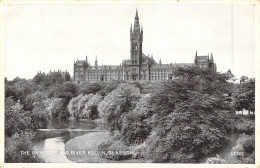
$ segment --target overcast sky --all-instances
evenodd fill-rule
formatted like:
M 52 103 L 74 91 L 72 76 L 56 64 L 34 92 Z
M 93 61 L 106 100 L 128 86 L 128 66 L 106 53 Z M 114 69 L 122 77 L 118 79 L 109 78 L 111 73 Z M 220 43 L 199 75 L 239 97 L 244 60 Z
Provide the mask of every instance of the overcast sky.
M 154 59 L 158 62 L 161 57 L 162 63 L 190 63 L 194 62 L 195 52 L 198 51 L 198 55 L 206 55 L 212 52 L 217 65 L 218 71 L 226 72 L 230 68 L 233 73 L 238 77 L 245 75 L 251 77 L 255 77 L 255 31 L 254 23 L 255 19 L 255 12 L 254 5 L 111 5 L 13 5 L 11 6 L 5 5 L 4 9 L 5 25 L 4 42 L 5 70 L 4 75 L 10 80 L 18 76 L 21 78 L 32 78 L 36 75 L 37 71 L 49 72 L 49 70 L 68 70 L 72 76 L 73 72 L 73 61 L 79 59 L 85 59 L 86 55 L 93 66 L 96 54 L 98 59 L 98 64 L 110 65 L 119 65 L 123 59 L 130 59 L 130 27 L 134 22 L 135 10 L 138 9 L 140 23 L 143 25 L 144 32 L 143 43 L 143 52 L 146 54 L 153 54 Z

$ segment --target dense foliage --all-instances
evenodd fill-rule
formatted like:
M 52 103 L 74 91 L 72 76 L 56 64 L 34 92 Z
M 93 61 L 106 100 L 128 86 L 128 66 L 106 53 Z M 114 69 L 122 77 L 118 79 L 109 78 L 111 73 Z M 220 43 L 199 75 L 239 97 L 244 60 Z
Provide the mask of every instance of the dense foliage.
M 116 130 L 120 132 L 116 135 L 123 141 L 125 145 L 139 145 L 146 146 L 146 158 L 155 162 L 174 162 L 178 163 L 187 162 L 200 162 L 209 156 L 219 153 L 228 143 L 230 135 L 233 131 L 240 132 L 252 131 L 254 123 L 250 120 L 243 120 L 239 121 L 234 119 L 235 111 L 234 105 L 236 100 L 232 95 L 236 95 L 238 89 L 237 85 L 227 82 L 229 78 L 228 75 L 205 69 L 201 69 L 196 67 L 180 67 L 175 69 L 175 80 L 162 82 L 150 95 L 142 96 L 137 96 L 135 105 L 127 110 L 121 110 L 125 103 L 121 97 L 125 92 L 117 93 L 120 86 L 106 96 L 100 104 L 98 109 L 104 118 L 107 128 L 112 132 Z M 212 158 L 210 162 L 215 162 L 223 163 L 223 158 Z M 102 146 L 102 149 L 111 149 L 111 142 Z M 254 92 L 250 87 L 250 93 Z M 240 123 L 235 126 L 236 122 Z
M 99 110 L 101 116 L 103 117 L 107 127 L 111 132 L 117 131 L 121 131 L 121 129 L 123 121 L 124 116 L 130 111 L 135 108 L 135 105 L 138 101 L 140 97 L 140 89 L 130 84 L 125 83 L 119 85 L 118 88 L 109 93 L 104 99 L 98 106 L 98 112 Z
M 143 95 L 140 99 L 136 105 L 135 109 L 130 112 L 124 117 L 123 121 L 121 135 L 122 133 L 122 139 L 124 142 L 124 143 L 128 145 L 133 144 L 138 144 L 144 142 L 145 139 L 147 138 L 151 131 L 151 127 L 146 120 L 148 120 L 147 119 L 151 112 L 151 108 L 148 103 L 150 98 L 150 95 Z
M 28 111 L 23 111 L 23 107 L 20 103 L 20 101 L 14 102 L 13 99 L 9 97 L 5 99 L 5 162 L 9 163 L 16 162 L 38 162 L 39 160 L 29 155 L 23 155 L 19 152 L 23 150 L 25 151 L 31 148 L 32 146 L 32 140 L 34 136 L 34 135 L 31 131 L 33 127 L 32 119 L 30 116 Z
M 71 82 L 64 82 L 71 80 L 67 73 L 64 79 L 59 71 L 48 75 L 43 73 L 39 73 L 31 80 L 22 79 L 17 77 L 11 81 L 5 80 L 5 162 L 40 162 L 40 160 L 31 155 L 20 155 L 22 150 L 26 151 L 31 150 L 34 139 L 34 133 L 37 128 L 45 128 L 48 118 L 54 118 L 65 119 L 69 116 L 66 112 L 68 101 L 77 94 L 77 87 Z
M 235 106 L 236 110 L 240 111 L 244 109 L 250 111 L 248 112 L 253 112 L 254 115 L 255 109 L 255 79 L 250 79 L 243 77 L 242 77 L 239 88 L 239 90 L 235 98 Z
M 5 81 L 5 150 L 7 162 L 35 162 L 37 158 L 20 157 L 19 154 L 15 155 L 15 151 L 32 148 L 35 129 L 45 128 L 48 120 L 53 119 L 65 120 L 71 117 L 70 119 L 95 119 L 100 124 L 100 128 L 106 129 L 112 133 L 113 138 L 101 144 L 98 148 L 103 151 L 134 151 L 134 153 L 123 155 L 101 155 L 101 157 L 114 160 L 118 160 L 134 158 L 142 158 L 156 162 L 193 163 L 201 162 L 206 160 L 206 163 L 254 163 L 255 148 L 254 143 L 255 123 L 254 119 L 255 103 L 255 80 L 242 77 L 239 84 L 229 83 L 227 74 L 215 72 L 208 69 L 201 69 L 197 67 L 177 67 L 174 72 L 175 79 L 158 83 L 149 83 L 150 87 L 144 87 L 138 82 L 123 82 L 115 81 L 108 83 L 86 83 L 76 84 L 69 81 L 69 76 L 62 76 L 60 72 L 55 72 L 48 75 L 40 72 L 31 80 L 16 78 L 12 81 Z M 217 155 L 230 141 L 231 134 L 240 134 L 236 146 L 231 149 L 235 152 L 243 152 L 245 157 L 234 156 L 232 162 Z M 244 110 L 251 111 L 251 116 L 236 115 L 235 111 Z M 141 88 L 155 89 L 149 94 L 141 94 Z

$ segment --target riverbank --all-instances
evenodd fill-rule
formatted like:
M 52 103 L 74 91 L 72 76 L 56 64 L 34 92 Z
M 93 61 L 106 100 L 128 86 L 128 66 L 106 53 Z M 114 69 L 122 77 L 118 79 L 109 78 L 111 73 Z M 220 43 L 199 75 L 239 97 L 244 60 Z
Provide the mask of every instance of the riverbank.
M 86 135 L 76 137 L 66 142 L 65 146 L 65 150 L 70 152 L 71 153 L 69 154 L 67 153 L 66 155 L 68 159 L 74 162 L 81 163 L 110 163 L 125 162 L 129 163 L 131 162 L 133 163 L 142 162 L 141 160 L 133 159 L 130 160 L 116 161 L 100 158 L 97 154 L 93 153 L 97 151 L 98 151 L 98 146 L 103 142 L 108 140 L 112 138 L 112 136 L 108 133 L 110 132 L 92 132 L 85 134 Z M 94 151 L 90 154 L 86 153 L 82 153 L 85 151 Z M 75 153 L 72 152 L 73 151 L 75 151 Z

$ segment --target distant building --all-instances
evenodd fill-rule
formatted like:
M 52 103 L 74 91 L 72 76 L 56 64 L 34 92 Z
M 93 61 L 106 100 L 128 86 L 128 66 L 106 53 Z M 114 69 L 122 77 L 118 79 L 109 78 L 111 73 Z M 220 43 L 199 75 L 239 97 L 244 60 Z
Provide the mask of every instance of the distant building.
M 80 60 L 74 61 L 74 68 L 73 81 L 78 83 L 86 81 L 91 82 L 103 81 L 122 80 L 134 80 L 155 81 L 172 80 L 173 76 L 174 69 L 178 66 L 184 67 L 185 66 L 191 66 L 196 65 L 203 68 L 208 68 L 212 69 L 216 71 L 216 65 L 214 61 L 212 52 L 209 59 L 209 55 L 203 56 L 198 56 L 196 51 L 194 63 L 188 63 L 162 64 L 161 59 L 158 64 L 153 58 L 153 55 L 149 56 L 145 55 L 142 50 L 143 34 L 143 29 L 144 28 L 140 27 L 139 21 L 138 12 L 136 11 L 134 26 L 130 28 L 130 42 L 131 46 L 130 55 L 130 59 L 125 60 L 124 59 L 120 65 L 98 65 L 97 57 L 96 55 L 95 65 L 92 67 L 88 61 L 87 56 L 85 60 Z
M 229 68 L 227 72 L 226 73 L 226 74 L 229 78 L 228 82 L 232 82 L 233 83 L 238 81 L 238 80 L 233 74 Z
M 37 74 L 40 74 L 48 76 L 46 77 L 56 74 L 61 74 L 62 79 L 65 81 L 70 81 L 70 77 L 71 79 L 69 72 L 67 70 L 63 71 L 62 71 L 58 69 L 58 71 L 54 71 L 56 70 L 52 71 L 50 70 L 48 74 L 45 74 L 45 72 L 38 71 Z

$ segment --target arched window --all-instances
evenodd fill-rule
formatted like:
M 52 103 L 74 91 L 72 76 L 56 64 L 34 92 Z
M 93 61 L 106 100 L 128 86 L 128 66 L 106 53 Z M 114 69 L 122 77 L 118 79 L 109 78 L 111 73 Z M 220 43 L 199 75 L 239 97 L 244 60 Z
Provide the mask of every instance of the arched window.
M 135 60 L 135 64 L 137 64 L 137 60 Z

